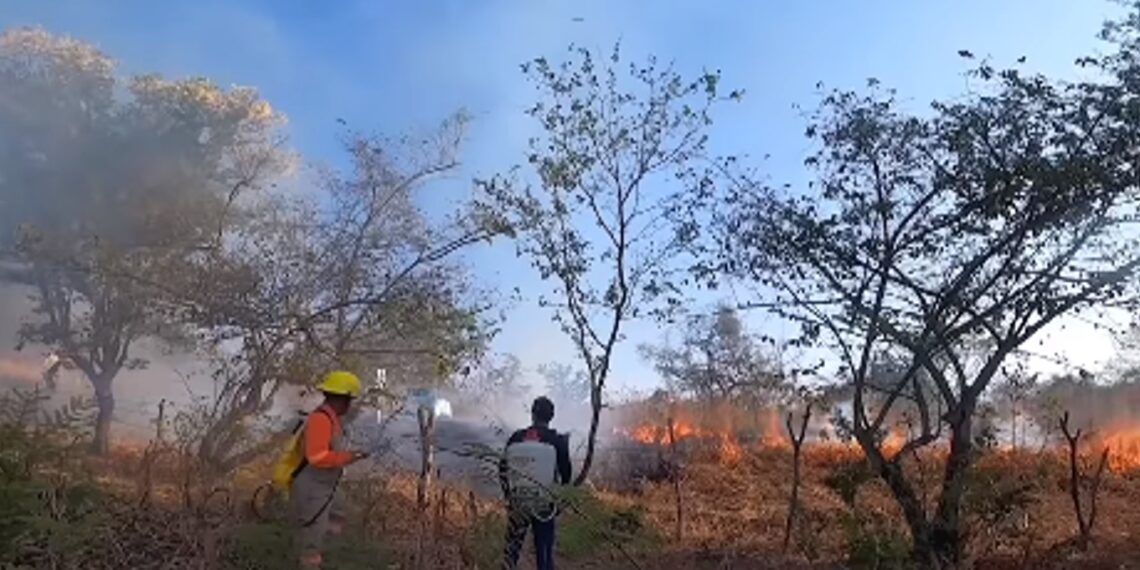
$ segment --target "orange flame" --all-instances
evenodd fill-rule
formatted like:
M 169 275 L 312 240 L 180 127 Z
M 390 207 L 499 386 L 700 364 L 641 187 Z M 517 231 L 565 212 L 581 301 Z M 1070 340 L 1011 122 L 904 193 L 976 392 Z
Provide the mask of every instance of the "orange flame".
M 26 361 L 9 358 L 0 357 L 0 378 L 8 378 L 30 384 L 38 382 L 42 379 L 42 372 L 39 367 Z
M 892 456 L 901 451 L 908 441 L 908 434 L 905 426 L 896 424 L 889 431 L 881 444 L 881 448 L 886 455 Z
M 776 448 L 790 447 L 790 443 L 785 432 L 785 428 L 781 423 L 779 415 L 777 411 L 773 409 L 768 409 L 761 412 L 761 431 L 760 442 L 763 447 Z
M 1140 470 L 1140 425 L 1126 425 L 1102 431 L 1104 432 L 1097 438 L 1099 444 L 1097 447 L 1098 451 L 1107 448 L 1109 452 L 1107 468 L 1116 473 L 1121 473 Z
M 647 444 L 662 446 L 667 446 L 674 442 L 679 442 L 692 439 L 706 439 L 716 442 L 717 453 L 720 459 L 727 463 L 734 463 L 740 461 L 744 455 L 744 450 L 733 434 L 727 430 L 717 430 L 701 428 L 686 420 L 675 420 L 673 424 L 672 441 L 668 425 L 643 424 L 626 431 L 626 435 L 636 441 Z
M 701 412 L 678 405 L 672 413 L 676 414 L 673 425 L 673 437 L 677 443 L 687 440 L 701 440 L 714 448 L 719 459 L 727 463 L 734 463 L 743 459 L 746 449 L 736 437 L 736 431 L 725 425 L 747 425 L 756 427 L 759 434 L 757 446 L 765 448 L 791 448 L 779 411 L 772 409 L 752 413 L 720 408 Z M 1089 432 L 1088 439 L 1081 442 L 1082 456 L 1095 457 L 1105 449 L 1109 452 L 1106 468 L 1116 474 L 1135 472 L 1140 473 L 1140 421 L 1119 421 Z M 617 430 L 632 440 L 647 444 L 665 447 L 670 445 L 668 422 L 662 414 L 649 419 L 645 413 L 640 421 L 627 428 Z M 899 453 L 911 437 L 905 424 L 891 425 L 880 444 L 881 451 L 889 458 Z M 852 441 L 827 442 L 815 441 L 807 444 L 814 452 L 853 454 L 861 453 L 858 442 Z M 945 450 L 946 441 L 941 440 L 931 444 L 926 450 Z M 1061 452 L 1065 448 L 1062 441 L 1049 452 Z M 695 415 L 709 421 L 693 421 Z

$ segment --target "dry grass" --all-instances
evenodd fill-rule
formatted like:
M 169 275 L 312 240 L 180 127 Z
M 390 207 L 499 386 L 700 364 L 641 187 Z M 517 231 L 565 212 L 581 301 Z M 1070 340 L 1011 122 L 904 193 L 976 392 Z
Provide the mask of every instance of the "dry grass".
M 687 513 L 683 540 L 675 540 L 674 492 L 669 482 L 643 483 L 627 493 L 598 489 L 590 520 L 566 513 L 562 523 L 562 567 L 573 569 L 634 567 L 601 535 L 613 513 L 639 513 L 647 527 L 640 535 L 664 537 L 659 543 L 637 543 L 637 538 L 620 538 L 645 568 L 823 569 L 843 567 L 850 551 L 852 511 L 826 481 L 838 468 L 859 460 L 858 452 L 841 446 L 807 445 L 804 457 L 803 514 L 792 552 L 785 556 L 779 551 L 792 473 L 790 451 L 779 448 L 749 449 L 740 461 L 718 461 L 714 454 L 697 454 L 685 465 L 683 487 Z M 140 507 L 141 482 L 147 461 L 141 449 L 120 448 L 109 458 L 87 462 L 87 469 L 112 500 L 107 523 L 95 534 L 104 547 L 89 554 L 103 557 L 84 567 L 111 568 L 127 559 L 136 568 L 227 568 L 244 566 L 204 566 L 193 561 L 211 557 L 221 561 L 243 527 L 256 523 L 245 505 L 268 471 L 265 464 L 251 465 L 223 478 L 194 472 L 187 487 L 188 460 L 167 453 L 151 460 L 150 507 Z M 1011 490 L 1028 489 L 1028 501 L 982 521 L 978 512 L 970 520 L 976 569 L 1050 568 L 1115 569 L 1140 568 L 1140 473 L 1110 473 L 1103 484 L 1095 542 L 1089 554 L 1079 553 L 1070 545 L 1077 528 L 1065 487 L 1067 474 L 1064 459 L 1055 453 L 995 452 L 978 461 L 975 472 L 980 508 L 990 508 Z M 415 505 L 415 477 L 407 473 L 380 473 L 345 484 L 344 491 L 352 508 L 352 540 L 383 547 L 384 568 L 414 568 L 422 551 L 422 569 L 493 568 L 502 542 L 502 506 L 477 498 L 459 487 L 437 485 L 426 510 Z M 906 535 L 897 508 L 881 483 L 873 478 L 860 487 L 856 500 L 859 517 L 882 522 L 883 529 Z M 924 455 L 921 469 L 912 465 L 911 475 L 925 474 L 932 489 L 940 468 L 938 453 Z
M 1089 554 L 1077 554 L 1070 545 L 1077 528 L 1066 488 L 1068 467 L 1056 453 L 997 452 L 983 458 L 975 467 L 977 507 L 987 510 L 1018 489 L 1028 489 L 1024 508 L 1012 507 L 1002 514 L 970 512 L 971 547 L 977 568 L 1140 568 L 1140 477 L 1138 473 L 1108 474 L 1100 494 L 1101 511 L 1096 530 L 1097 540 Z M 672 544 L 675 556 L 687 552 L 691 558 L 729 558 L 742 565 L 744 560 L 770 560 L 778 555 L 791 484 L 791 455 L 786 449 L 751 449 L 741 463 L 727 464 L 705 460 L 688 466 L 684 480 L 685 500 L 689 504 L 685 541 Z M 852 512 L 824 480 L 843 463 L 858 460 L 858 452 L 840 446 L 806 446 L 803 497 L 804 514 L 796 541 L 799 561 L 816 560 L 822 567 L 843 562 L 849 547 L 845 524 Z M 856 502 L 859 515 L 884 521 L 889 528 L 903 535 L 906 531 L 900 514 L 883 483 L 873 478 L 859 489 Z M 664 533 L 676 527 L 673 490 L 668 483 L 644 484 L 638 497 L 621 497 L 648 505 L 649 519 Z M 929 482 L 927 494 L 931 506 L 936 498 L 935 486 L 941 466 L 938 452 L 925 455 L 921 471 Z M 910 475 L 917 477 L 920 470 L 912 465 Z

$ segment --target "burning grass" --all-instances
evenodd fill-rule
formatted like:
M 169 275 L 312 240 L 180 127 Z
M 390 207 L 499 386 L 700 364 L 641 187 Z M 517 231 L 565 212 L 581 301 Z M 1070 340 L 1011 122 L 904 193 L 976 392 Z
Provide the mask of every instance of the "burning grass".
M 1057 548 L 1064 549 L 1076 532 L 1071 503 L 1066 492 L 1067 466 L 1061 453 L 999 450 L 981 457 L 973 471 L 967 515 L 973 553 L 980 568 L 995 568 L 998 561 L 1019 561 L 1014 567 L 1077 567 L 1044 565 L 1078 556 L 1074 551 L 1052 559 Z M 720 462 L 699 461 L 686 467 L 683 488 L 687 505 L 684 543 L 673 546 L 697 556 L 720 556 L 726 558 L 770 558 L 779 551 L 790 483 L 791 459 L 789 450 L 777 447 L 747 449 L 744 460 L 731 467 Z M 848 445 L 818 444 L 804 446 L 805 474 L 801 493 L 804 513 L 793 536 L 798 556 L 821 563 L 848 560 L 854 548 L 869 535 L 904 543 L 908 533 L 898 510 L 885 485 L 869 472 L 857 473 L 862 456 Z M 1132 508 L 1140 499 L 1140 479 L 1135 471 L 1116 472 L 1107 478 L 1101 492 L 1102 511 L 1097 530 L 1098 542 L 1091 557 L 1085 558 L 1079 567 L 1096 567 L 1096 559 L 1140 561 L 1134 530 L 1140 527 L 1140 511 Z M 638 496 L 648 508 L 648 519 L 664 533 L 676 526 L 673 489 L 667 482 L 642 484 Z M 942 451 L 930 450 L 919 464 L 909 465 L 915 480 L 928 482 L 924 492 L 930 508 L 934 504 Z M 843 500 L 844 471 L 854 492 L 852 505 Z
M 1127 425 L 1098 430 L 1084 443 L 1079 461 L 1088 472 L 1103 449 L 1109 449 L 1108 471 L 1100 491 L 1100 513 L 1093 552 L 1082 555 L 1072 547 L 1077 528 L 1068 491 L 1069 474 L 1066 450 L 1054 442 L 1036 449 L 983 446 L 969 478 L 965 517 L 971 553 L 979 568 L 1059 568 L 1082 567 L 1140 568 L 1140 547 L 1135 546 L 1134 529 L 1140 528 L 1140 510 L 1132 508 L 1140 499 L 1140 428 Z M 648 506 L 649 520 L 665 533 L 677 528 L 676 489 L 670 481 L 673 473 L 680 474 L 685 513 L 684 540 L 672 545 L 697 557 L 719 556 L 725 559 L 768 558 L 779 551 L 791 482 L 791 452 L 787 435 L 772 428 L 771 414 L 757 416 L 761 421 L 733 425 L 725 414 L 703 424 L 691 410 L 674 411 L 674 436 L 679 457 L 671 453 L 667 423 L 641 419 L 623 431 L 631 440 L 658 450 L 658 460 L 671 464 L 669 476 L 645 481 L 631 493 Z M 793 534 L 798 558 L 821 562 L 853 561 L 861 548 L 904 556 L 908 532 L 889 490 L 864 463 L 857 445 L 817 439 L 804 447 L 803 513 Z M 930 511 L 935 509 L 946 455 L 945 446 L 933 445 L 901 458 L 905 469 Z M 906 430 L 896 425 L 880 443 L 889 458 L 899 452 L 907 440 Z M 760 436 L 750 441 L 740 435 L 761 425 Z

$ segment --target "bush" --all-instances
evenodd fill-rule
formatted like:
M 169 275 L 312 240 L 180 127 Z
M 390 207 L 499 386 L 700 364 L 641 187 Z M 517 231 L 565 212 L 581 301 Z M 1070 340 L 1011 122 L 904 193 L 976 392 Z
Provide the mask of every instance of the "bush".
M 296 563 L 292 541 L 292 530 L 283 523 L 251 523 L 239 525 L 230 531 L 221 556 L 223 570 L 274 570 L 294 567 Z M 328 537 L 325 557 L 327 567 L 347 570 L 368 570 L 386 567 L 387 554 L 379 546 L 353 534 L 346 534 L 338 537 L 332 536 Z
M 875 475 L 867 461 L 863 458 L 841 462 L 824 480 L 825 485 L 838 495 L 850 511 L 843 519 L 847 561 L 850 568 L 857 570 L 888 570 L 908 568 L 911 562 L 911 542 L 909 536 L 894 526 L 883 516 L 874 512 L 865 512 L 857 506 L 858 493 L 863 486 L 875 479 Z
M 43 410 L 48 397 L 40 391 L 15 389 L 0 398 L 0 564 L 33 567 L 79 568 L 105 525 L 105 498 L 77 465 L 80 443 L 84 441 L 90 420 L 85 414 L 90 408 L 89 403 L 76 399 L 52 413 Z
M 836 466 L 829 475 L 825 478 L 824 483 L 827 487 L 837 494 L 850 509 L 854 509 L 859 489 L 869 482 L 875 479 L 875 475 L 865 459 L 860 458 L 855 460 L 845 461 Z
M 277 568 L 289 568 L 295 565 L 289 528 L 281 524 L 263 523 L 238 526 L 233 532 L 224 552 L 222 567 L 226 570 L 253 570 Z
M 1029 520 L 1030 512 L 1038 505 L 1043 482 L 1050 480 L 1046 464 L 1039 462 L 1024 464 L 1026 457 L 1015 452 L 1010 454 L 990 453 L 983 456 L 969 473 L 963 510 L 969 525 L 970 547 L 974 556 L 986 556 L 997 551 L 1022 551 L 1032 543 L 1034 537 L 1030 531 Z
M 855 514 L 848 517 L 844 524 L 847 543 L 847 561 L 851 570 L 902 570 L 911 567 L 911 548 L 909 536 L 895 528 L 878 516 L 861 514 Z
M 646 510 L 639 505 L 627 508 L 618 507 L 608 504 L 588 490 L 580 488 L 567 488 L 562 491 L 563 500 L 572 506 L 565 509 L 558 519 L 558 526 L 556 548 L 559 559 L 569 561 L 596 560 L 599 552 L 616 549 L 618 545 L 627 552 L 635 556 L 658 549 L 661 545 L 661 537 L 645 520 Z M 506 517 L 504 511 L 481 516 L 474 524 L 476 531 L 472 537 L 472 550 L 480 567 L 496 567 L 500 564 L 506 533 Z
M 203 560 L 227 570 L 271 570 L 296 567 L 290 529 L 279 520 L 256 523 L 244 522 L 235 517 L 229 505 L 230 488 L 211 489 L 195 506 L 142 502 L 137 497 L 103 493 L 90 475 L 85 445 L 91 420 L 83 415 L 89 404 L 78 400 L 49 413 L 44 409 L 48 399 L 42 392 L 17 390 L 0 397 L 0 569 L 112 570 L 197 567 Z M 383 567 L 384 554 L 378 546 L 360 535 L 330 536 L 326 556 L 331 567 L 352 570 Z M 272 514 L 281 515 L 279 501 L 272 501 Z
M 32 480 L 6 480 L 0 483 L 0 563 L 38 567 L 49 562 L 53 567 L 80 568 L 89 545 L 95 542 L 105 524 L 102 514 L 102 498 L 92 487 L 81 485 L 58 488 Z
M 557 546 L 559 554 L 569 560 L 580 560 L 595 557 L 600 550 L 621 548 L 632 554 L 651 551 L 660 547 L 660 537 L 654 529 L 645 523 L 646 510 L 640 505 L 623 508 L 608 504 L 588 490 L 580 488 L 567 488 L 564 492 L 564 499 L 574 507 L 566 510 L 559 520 L 560 527 Z

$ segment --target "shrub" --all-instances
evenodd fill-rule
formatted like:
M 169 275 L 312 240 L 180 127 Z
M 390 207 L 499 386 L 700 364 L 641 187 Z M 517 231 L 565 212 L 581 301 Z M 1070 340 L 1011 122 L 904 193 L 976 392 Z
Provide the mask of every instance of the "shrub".
M 572 506 L 565 509 L 558 519 L 558 532 L 556 546 L 559 558 L 569 561 L 596 560 L 599 552 L 621 548 L 634 557 L 659 548 L 661 544 L 660 536 L 645 520 L 646 510 L 638 504 L 627 508 L 609 504 L 585 488 L 567 488 L 562 491 L 563 500 Z M 497 512 L 480 516 L 474 523 L 476 531 L 472 536 L 472 549 L 480 567 L 496 567 L 500 564 L 506 532 L 506 512 Z
M 572 506 L 559 518 L 558 551 L 568 560 L 580 560 L 596 556 L 599 550 L 621 548 L 632 554 L 651 551 L 660 546 L 660 537 L 654 529 L 645 522 L 646 509 L 639 504 L 628 507 L 619 507 L 607 503 L 590 491 L 582 488 L 569 488 L 564 491 L 564 499 Z
M 79 567 L 87 549 L 104 526 L 104 498 L 86 477 L 84 470 L 75 468 L 81 455 L 79 442 L 86 440 L 86 427 L 90 422 L 87 412 L 91 409 L 89 403 L 75 399 L 51 413 L 44 409 L 48 396 L 38 390 L 15 389 L 0 397 L 0 564 L 37 566 L 45 564 L 60 568 Z
M 860 487 L 876 478 L 870 466 L 865 459 L 858 459 L 845 461 L 836 466 L 829 475 L 825 478 L 824 483 L 827 487 L 836 493 L 849 508 L 854 509 L 857 495 Z
M 911 549 L 909 537 L 880 517 L 873 514 L 856 513 L 848 517 L 843 524 L 847 543 L 847 563 L 852 570 L 902 570 L 911 567 Z

